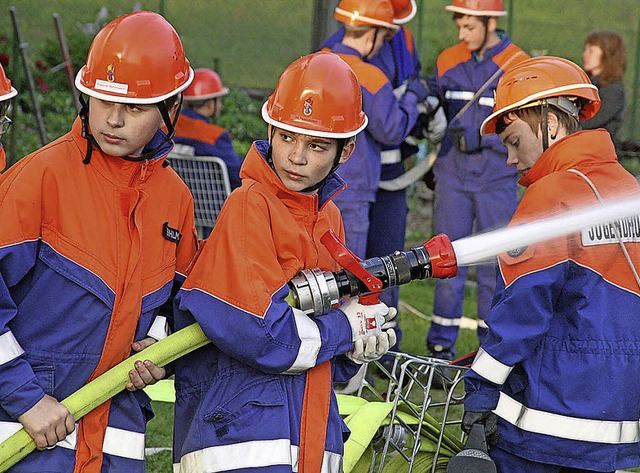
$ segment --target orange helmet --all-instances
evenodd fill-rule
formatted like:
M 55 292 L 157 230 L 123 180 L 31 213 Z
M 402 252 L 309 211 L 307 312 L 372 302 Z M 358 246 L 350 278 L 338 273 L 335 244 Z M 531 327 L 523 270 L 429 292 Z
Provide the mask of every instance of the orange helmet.
M 268 123 L 276 127 L 296 133 L 328 138 L 347 138 L 355 136 L 367 126 L 367 118 L 362 109 L 362 94 L 361 87 L 352 68 L 337 55 L 329 52 L 318 52 L 299 58 L 287 67 L 281 76 L 273 93 L 262 107 L 262 117 Z
M 394 8 L 391 0 L 341 0 L 338 6 L 335 10 L 334 17 L 336 20 L 352 27 L 382 27 L 392 29 L 399 29 L 398 25 L 394 24 Z
M 12 98 L 18 94 L 17 90 L 12 86 L 10 81 L 5 74 L 4 70 L 0 64 L 0 101 L 6 101 Z
M 85 94 L 107 101 L 126 103 L 147 104 L 158 103 L 184 90 L 191 82 L 194 74 L 186 57 L 180 38 L 172 26 L 159 14 L 146 11 L 139 11 L 115 19 L 102 28 L 93 41 L 88 54 L 86 63 L 77 74 L 75 82 L 78 89 Z
M 392 2 L 394 13 L 394 23 L 397 25 L 401 25 L 406 23 L 412 19 L 416 15 L 417 9 L 415 0 L 392 0 Z
M 503 17 L 507 15 L 507 12 L 503 8 L 503 0 L 453 0 L 453 5 L 449 5 L 445 7 L 446 10 L 451 11 L 465 15 L 474 16 Z
M 205 68 L 199 68 L 194 71 L 194 77 L 192 83 L 185 89 L 184 96 L 184 100 L 205 100 L 223 96 L 229 94 L 229 89 L 223 86 L 223 84 L 218 74 L 213 70 Z
M 585 120 L 593 117 L 600 107 L 600 100 L 596 86 L 592 84 L 586 73 L 578 66 L 572 62 L 562 58 L 547 56 L 541 56 L 528 59 L 507 70 L 500 79 L 496 90 L 494 111 L 483 123 L 480 130 L 482 135 L 487 135 L 495 133 L 496 123 L 501 116 L 509 112 L 522 108 L 538 105 L 544 99 L 570 113 L 580 120 Z M 579 104 L 574 103 L 574 98 L 580 98 L 584 101 Z

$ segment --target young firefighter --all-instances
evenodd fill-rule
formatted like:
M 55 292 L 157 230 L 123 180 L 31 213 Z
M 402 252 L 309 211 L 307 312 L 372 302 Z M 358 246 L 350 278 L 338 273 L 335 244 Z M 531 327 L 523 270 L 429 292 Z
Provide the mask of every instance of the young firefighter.
M 165 376 L 165 370 L 140 359 L 130 374 L 129 388 L 76 422 L 60 401 L 116 364 L 162 337 L 166 319 L 160 309 L 172 296 L 195 253 L 197 241 L 193 219 L 193 201 L 188 190 L 174 171 L 162 164 L 173 143 L 161 128 L 174 129 L 171 117 L 179 112 L 178 94 L 187 87 L 193 75 L 178 35 L 167 21 L 153 12 L 137 12 L 113 20 L 95 36 L 86 61 L 76 78 L 77 89 L 89 96 L 70 132 L 15 164 L 0 179 L 0 390 L 0 429 L 3 440 L 22 426 L 34 439 L 38 449 L 13 467 L 11 472 L 144 472 L 145 427 L 152 414 L 148 397 L 139 389 Z
M 465 378 L 466 397 L 463 427 L 467 432 L 475 422 L 484 424 L 490 439 L 499 433 L 496 446 L 490 450 L 498 471 L 540 473 L 611 471 L 640 465 L 640 278 L 640 222 L 638 216 L 508 252 L 500 256 L 498 286 L 487 322 L 490 330 Z M 526 61 L 506 72 L 497 85 L 495 111 L 482 125 L 483 136 L 496 132 L 509 151 L 508 163 L 516 167 L 521 176 L 519 183 L 528 188 L 510 224 L 514 226 L 571 210 L 640 194 L 637 180 L 618 163 L 612 139 L 605 129 L 581 131 L 578 120 L 593 118 L 600 105 L 597 89 L 582 70 L 570 61 L 554 57 L 538 57 Z
M 275 90 L 261 110 L 269 128 L 269 141 L 256 141 L 244 161 L 241 173 L 243 185 L 230 195 L 209 238 L 177 297 L 176 329 L 197 321 L 213 343 L 177 361 L 174 445 L 174 471 L 185 473 L 234 470 L 271 472 L 342 472 L 343 443 L 348 431 L 339 414 L 332 386 L 333 379 L 345 380 L 353 376 L 361 363 L 380 358 L 395 341 L 394 330 L 380 331 L 385 321 L 396 313 L 383 304 L 361 305 L 356 296 L 324 316 L 310 317 L 287 304 L 288 282 L 302 269 L 338 270 L 338 266 L 319 239 L 330 229 L 342 238 L 344 234 L 340 213 L 330 199 L 345 187 L 335 170 L 353 154 L 355 136 L 365 128 L 368 120 L 362 110 L 361 89 L 354 72 L 337 55 L 322 51 L 296 60 L 281 75 Z
M 334 18 L 344 24 L 345 32 L 341 42 L 334 44 L 331 49 L 350 65 L 356 74 L 361 85 L 363 97 L 363 109 L 369 119 L 366 129 L 358 138 L 353 158 L 341 170 L 341 175 L 347 183 L 348 189 L 334 200 L 341 211 L 345 225 L 346 241 L 348 248 L 362 259 L 366 257 L 371 210 L 377 194 L 381 175 L 383 146 L 398 147 L 410 133 L 416 123 L 419 113 L 418 104 L 427 98 L 428 90 L 417 75 L 407 81 L 405 92 L 398 99 L 394 94 L 394 85 L 381 68 L 373 64 L 373 59 L 383 47 L 400 29 L 394 22 L 394 9 L 391 0 L 342 0 L 335 11 Z M 394 251 L 404 247 L 404 241 L 400 247 L 395 247 Z M 402 219 L 402 211 L 396 218 Z
M 0 140 L 5 133 L 6 133 L 12 122 L 7 116 L 8 109 L 11 103 L 11 99 L 17 95 L 16 88 L 12 87 L 11 82 L 7 77 L 1 65 L 0 66 Z M 0 173 L 6 168 L 6 156 L 5 149 L 0 141 Z
M 389 41 L 385 41 L 378 52 L 367 60 L 384 72 L 391 83 L 396 96 L 402 95 L 409 82 L 421 75 L 421 64 L 412 34 L 404 25 L 415 16 L 417 9 L 415 0 L 392 0 L 394 15 L 393 23 L 399 26 L 399 30 Z M 391 191 L 378 188 L 375 195 L 375 201 L 371 207 L 365 258 L 387 255 L 404 248 L 407 214 L 406 189 Z M 408 156 L 400 145 L 382 146 L 381 157 L 381 171 L 380 182 L 389 181 L 398 177 L 406 171 L 403 161 Z M 391 307 L 398 308 L 399 296 L 399 287 L 395 286 L 385 290 L 381 295 L 381 300 Z M 345 26 L 343 25 L 323 43 L 322 48 L 330 49 L 336 44 L 342 42 L 345 34 Z M 399 351 L 402 333 L 396 319 L 388 323 L 395 328 L 398 343 L 390 350 Z M 445 115 L 440 111 L 442 120 Z M 447 125 L 441 120 L 442 127 Z
M 228 131 L 210 121 L 219 117 L 222 109 L 222 97 L 229 93 L 229 89 L 224 86 L 218 74 L 211 69 L 202 68 L 194 70 L 194 79 L 184 93 L 185 106 L 177 123 L 174 139 L 177 150 L 190 146 L 189 152 L 197 156 L 215 156 L 220 158 L 226 163 L 232 190 L 240 186 L 240 180 L 239 173 L 242 162 L 241 157 L 236 154 Z
M 445 10 L 452 11 L 460 42 L 442 52 L 437 60 L 434 82 L 445 100 L 444 104 L 449 126 L 433 169 L 435 178 L 434 223 L 435 233 L 444 233 L 454 240 L 480 232 L 505 226 L 515 211 L 517 204 L 517 178 L 515 170 L 506 166 L 507 152 L 497 137 L 480 137 L 479 129 L 482 122 L 491 113 L 495 88 L 501 73 L 529 56 L 511 42 L 503 30 L 498 29 L 498 18 L 506 15 L 502 0 L 454 0 Z M 428 351 L 436 358 L 453 359 L 462 312 L 468 268 L 460 267 L 455 278 L 436 280 L 432 321 L 426 339 Z M 481 341 L 486 331 L 484 320 L 490 307 L 496 279 L 494 263 L 476 265 L 477 291 L 478 337 Z

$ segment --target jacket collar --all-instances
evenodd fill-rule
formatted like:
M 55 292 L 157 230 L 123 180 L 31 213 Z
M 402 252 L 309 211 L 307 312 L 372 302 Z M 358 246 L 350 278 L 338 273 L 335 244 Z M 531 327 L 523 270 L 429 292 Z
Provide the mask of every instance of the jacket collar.
M 317 213 L 325 204 L 346 187 L 346 183 L 335 173 L 330 174 L 323 185 L 319 189 L 317 194 L 306 194 L 287 189 L 271 167 L 267 158 L 269 143 L 265 139 L 254 142 L 245 159 L 241 168 L 240 175 L 241 179 L 249 179 L 259 182 L 273 190 L 278 198 L 283 201 L 289 209 L 298 209 L 303 212 Z
M 182 109 L 181 114 L 192 119 L 200 120 L 209 123 L 209 119 L 193 110 L 186 108 L 186 107 Z
M 97 146 L 93 148 L 91 160 L 88 166 L 95 166 L 96 170 L 107 179 L 117 185 L 123 185 L 131 187 L 135 187 L 148 179 L 155 169 L 161 167 L 168 154 L 173 148 L 173 142 L 169 141 L 164 143 L 151 159 L 141 162 L 134 162 L 130 161 L 106 154 Z M 82 135 L 82 124 L 79 116 L 74 122 L 70 134 L 73 141 L 80 151 L 81 159 L 84 158 L 88 144 L 87 140 Z M 147 146 L 152 149 L 160 144 L 167 134 L 162 130 L 158 130 Z
M 525 176 L 517 182 L 521 185 L 527 187 L 545 176 L 554 172 L 567 170 L 580 166 L 598 165 L 609 162 L 617 162 L 617 157 L 613 143 L 607 131 L 602 129 L 577 132 L 568 136 L 551 145 L 540 157 Z

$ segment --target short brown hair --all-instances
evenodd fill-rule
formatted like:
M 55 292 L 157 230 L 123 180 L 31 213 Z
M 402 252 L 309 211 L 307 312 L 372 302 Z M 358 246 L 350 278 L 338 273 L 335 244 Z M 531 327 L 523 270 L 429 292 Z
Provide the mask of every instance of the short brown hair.
M 510 124 L 515 120 L 512 115 L 522 120 L 527 123 L 535 135 L 541 126 L 543 110 L 541 105 L 518 109 L 511 111 L 499 117 L 496 123 L 496 133 L 501 134 L 506 128 Z M 554 114 L 558 119 L 561 126 L 566 130 L 568 134 L 572 134 L 580 130 L 579 122 L 572 116 L 568 113 L 552 105 L 549 105 L 549 112 Z

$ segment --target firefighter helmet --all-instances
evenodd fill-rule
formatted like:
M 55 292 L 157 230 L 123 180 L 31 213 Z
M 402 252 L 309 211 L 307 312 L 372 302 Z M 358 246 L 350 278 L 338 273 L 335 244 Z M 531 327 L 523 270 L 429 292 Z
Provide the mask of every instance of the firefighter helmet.
M 77 74 L 75 82 L 78 89 L 85 94 L 107 101 L 126 103 L 147 104 L 158 103 L 181 92 L 191 83 L 194 73 L 185 55 L 182 43 L 174 28 L 159 14 L 146 11 L 139 11 L 115 19 L 102 28 L 93 41 L 88 54 L 86 63 Z
M 17 90 L 12 86 L 11 82 L 5 73 L 1 65 L 0 66 L 0 102 L 9 100 L 18 94 Z
M 465 15 L 475 16 L 500 17 L 508 15 L 504 9 L 502 0 L 453 0 L 453 4 L 445 7 L 446 10 Z
M 404 24 L 410 21 L 416 15 L 417 9 L 415 0 L 392 0 L 392 2 L 394 13 L 394 23 L 398 25 Z
M 396 30 L 400 27 L 394 23 L 394 8 L 391 0 L 341 0 L 338 6 L 335 10 L 334 17 L 336 20 L 352 27 L 382 27 Z
M 362 91 L 355 74 L 348 64 L 337 55 L 329 52 L 318 52 L 299 58 L 287 67 L 281 76 L 273 93 L 262 107 L 262 117 L 269 124 L 288 131 L 326 138 L 347 138 L 355 136 L 367 126 L 367 118 L 362 109 Z
M 577 65 L 566 59 L 548 56 L 541 56 L 528 59 L 507 70 L 499 80 L 495 95 L 494 111 L 483 123 L 481 127 L 482 136 L 495 133 L 496 124 L 499 118 L 507 113 L 521 108 L 539 105 L 543 99 L 551 99 L 563 97 L 568 100 L 557 101 L 551 102 L 581 120 L 585 120 L 593 117 L 600 107 L 600 100 L 596 86 L 592 84 L 586 73 Z M 575 98 L 583 99 L 576 103 Z
M 205 100 L 224 96 L 229 93 L 229 89 L 224 86 L 218 74 L 213 70 L 205 68 L 199 68 L 194 71 L 194 78 L 191 84 L 185 89 L 184 98 L 187 101 L 192 100 Z

